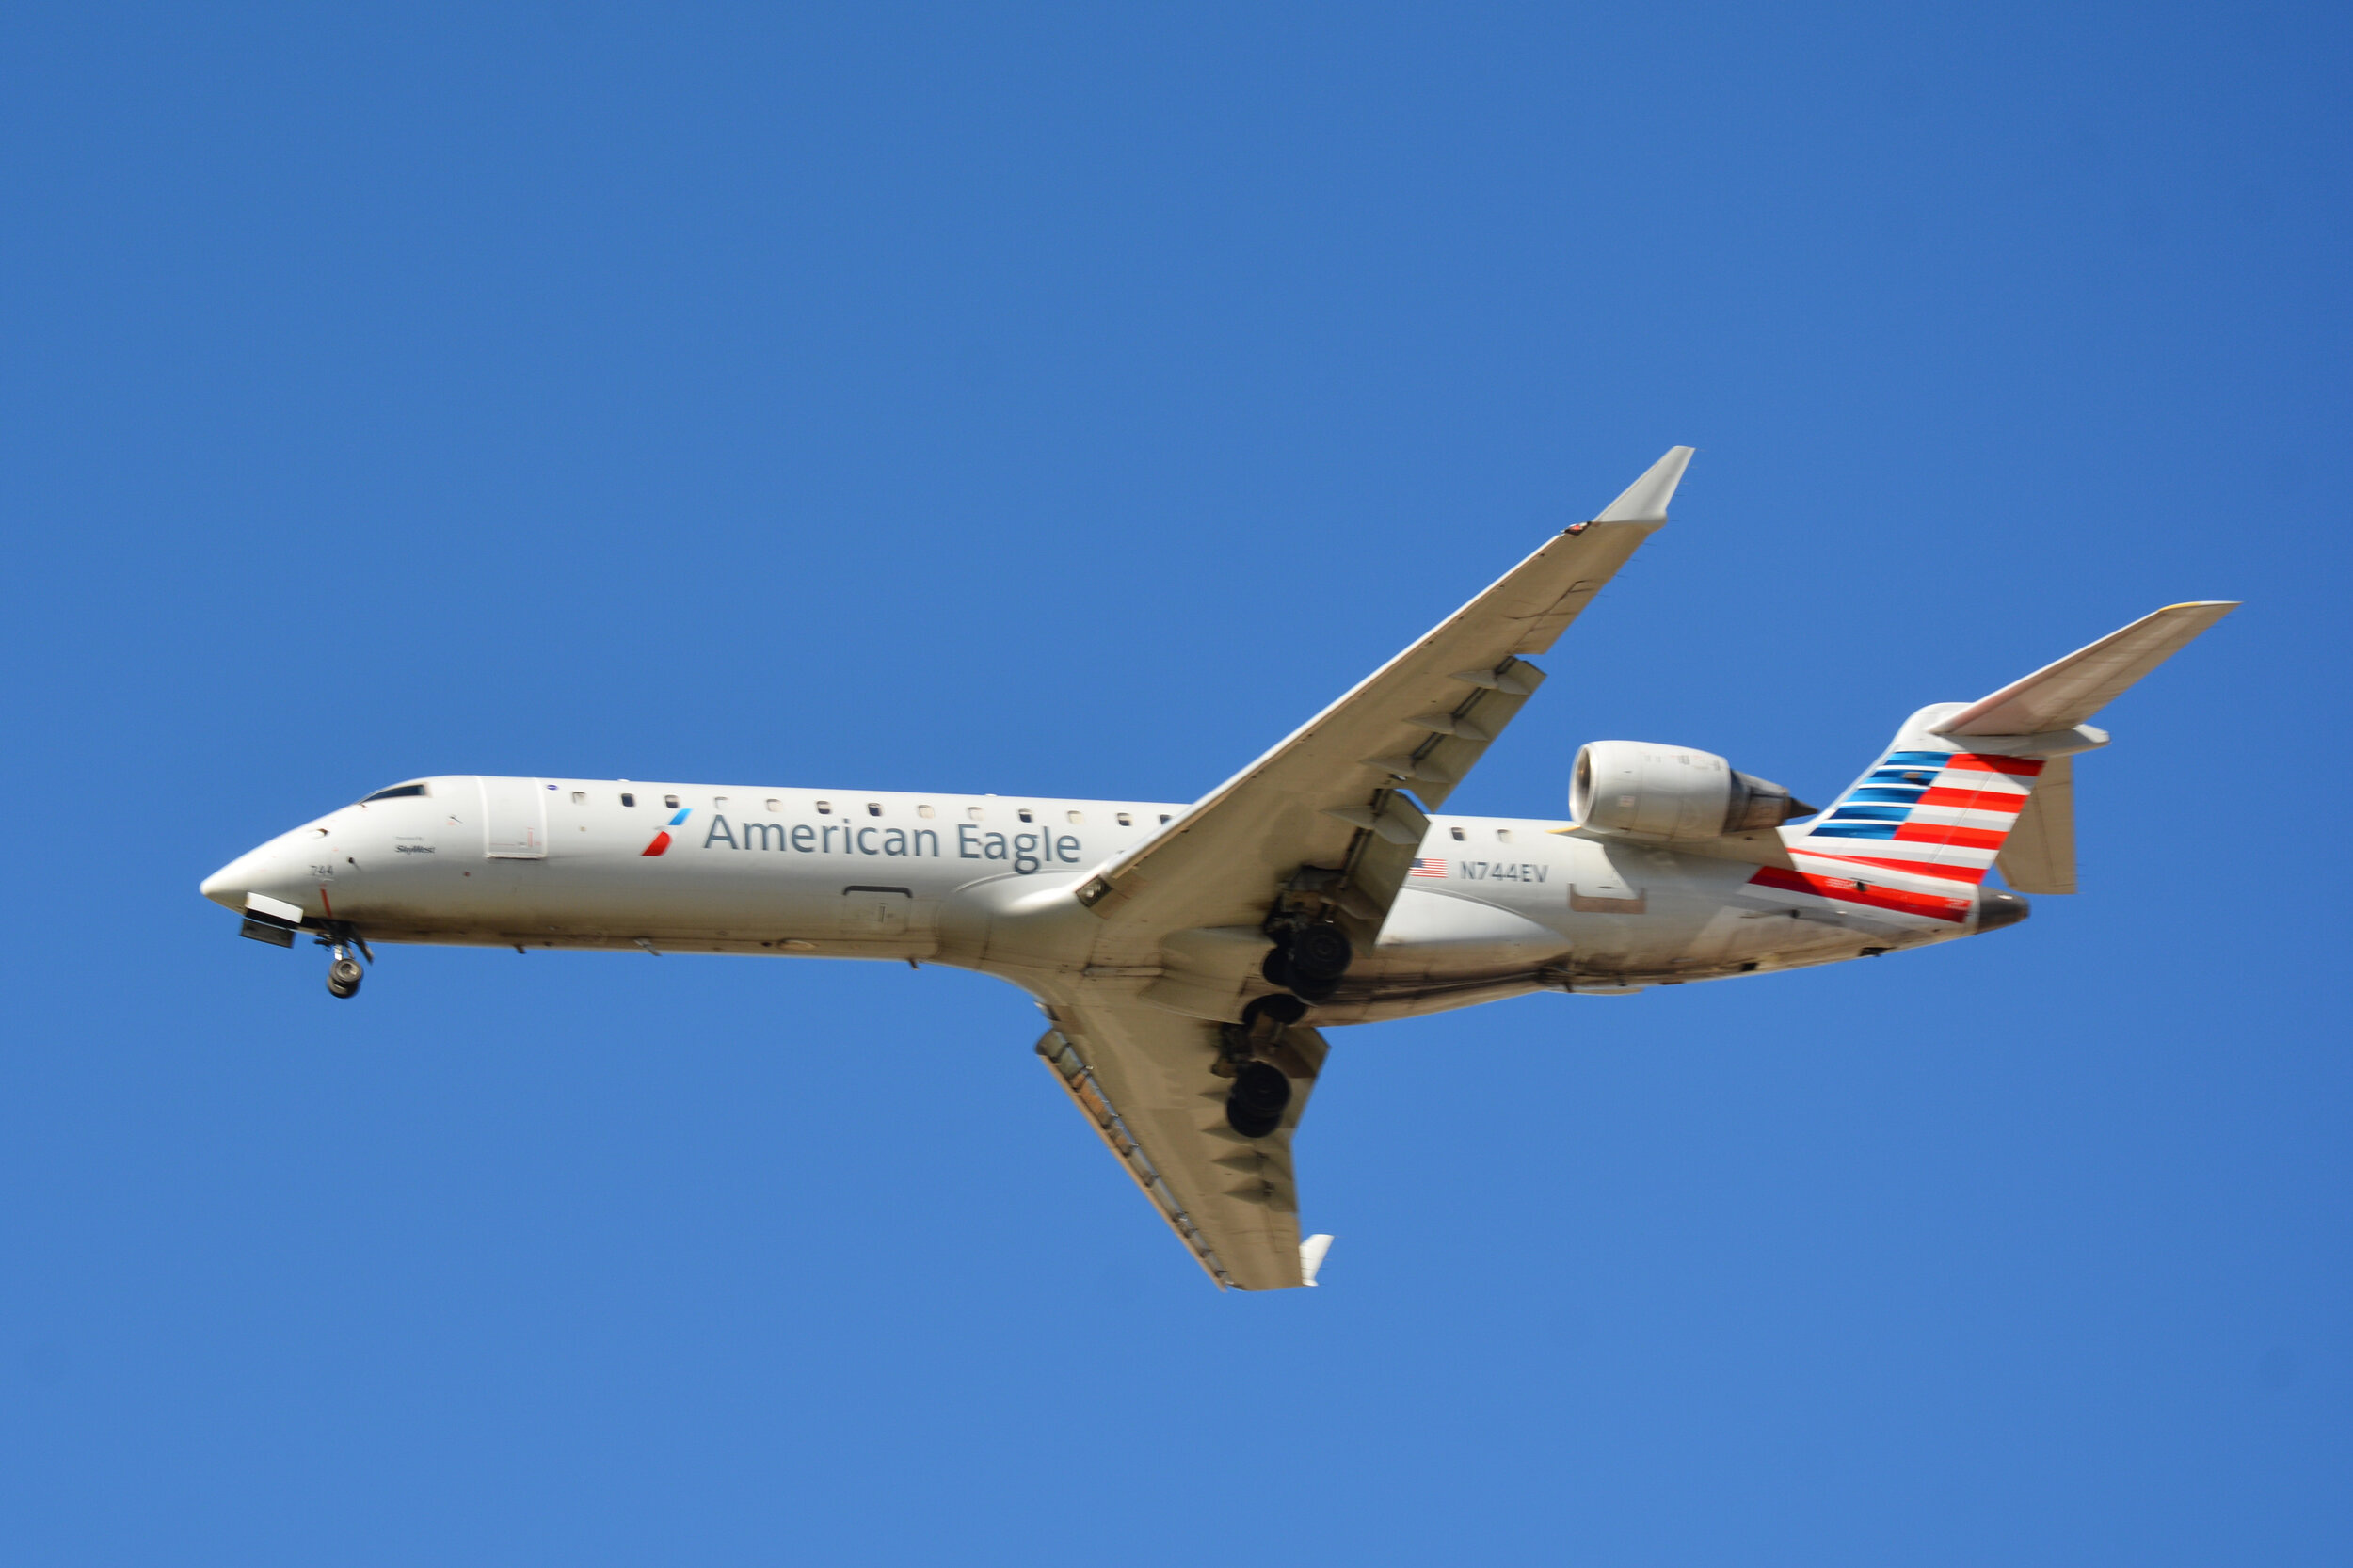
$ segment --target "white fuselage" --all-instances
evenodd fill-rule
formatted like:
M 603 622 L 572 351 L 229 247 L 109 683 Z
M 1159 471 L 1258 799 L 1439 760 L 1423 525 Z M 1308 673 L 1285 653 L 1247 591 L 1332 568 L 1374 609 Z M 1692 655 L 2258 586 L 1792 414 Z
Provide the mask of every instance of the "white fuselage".
M 1263 985 L 1255 969 L 1266 944 L 1246 929 L 1179 934 L 1160 964 L 1102 964 L 1092 940 L 1100 924 L 1068 895 L 1096 869 L 1185 814 L 1180 804 L 448 776 L 424 780 L 424 793 L 349 805 L 258 847 L 205 880 L 205 895 L 240 910 L 251 893 L 300 906 L 308 925 L 340 924 L 370 941 L 873 958 L 936 962 L 996 973 L 1043 995 L 1096 977 L 1142 985 L 1146 999 L 1196 1016 L 1231 1017 Z M 1610 992 L 1823 963 L 1965 936 L 1995 921 L 1935 920 L 1755 885 L 1756 865 L 1564 831 L 1562 822 L 1437 815 L 1372 952 L 1362 953 L 1318 1022 L 1371 1022 L 1539 989 Z

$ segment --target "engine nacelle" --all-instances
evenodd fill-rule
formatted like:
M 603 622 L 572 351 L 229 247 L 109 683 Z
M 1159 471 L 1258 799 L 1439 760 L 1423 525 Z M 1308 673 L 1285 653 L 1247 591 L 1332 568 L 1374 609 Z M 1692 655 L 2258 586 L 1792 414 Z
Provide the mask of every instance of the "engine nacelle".
M 1577 755 L 1570 794 L 1571 814 L 1579 826 L 1653 840 L 1700 840 L 1771 826 L 1818 809 L 1796 800 L 1785 788 L 1735 770 L 1721 757 L 1683 747 L 1623 741 L 1588 743 Z

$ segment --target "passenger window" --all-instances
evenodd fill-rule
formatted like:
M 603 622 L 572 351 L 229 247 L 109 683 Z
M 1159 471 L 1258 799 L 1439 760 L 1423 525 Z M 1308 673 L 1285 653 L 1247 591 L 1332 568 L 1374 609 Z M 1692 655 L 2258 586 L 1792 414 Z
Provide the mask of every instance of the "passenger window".
M 1172 819 L 1169 814 L 1160 814 L 1159 818 L 1160 824 L 1167 824 Z
M 1452 840 L 1459 841 L 1463 841 L 1466 840 L 1465 830 L 1460 826 L 1455 826 L 1449 829 Z
M 1083 812 L 1074 809 L 1067 812 L 1067 820 L 1069 824 L 1076 825 L 1083 824 Z
M 633 808 L 635 804 L 633 792 L 622 792 L 619 797 L 620 804 L 625 808 Z
M 984 808 L 978 805 L 968 808 L 968 815 L 970 821 L 979 822 L 984 820 Z
M 1024 823 L 1030 823 L 1034 820 L 1031 809 L 1023 808 L 1017 811 L 1018 820 Z
M 1511 829 L 1497 829 L 1497 840 L 1503 842 L 1509 842 L 1513 840 L 1513 834 Z
M 584 791 L 575 791 L 570 793 L 572 802 L 577 805 L 584 805 L 587 801 L 587 793 Z
M 1130 813 L 1125 812 L 1116 813 L 1116 821 L 1119 825 L 1126 826 L 1133 825 Z
M 728 804 L 728 797 L 723 796 L 714 796 L 712 800 L 712 808 L 716 810 L 725 808 Z
M 917 808 L 919 817 L 926 819 L 934 818 L 936 814 L 935 809 L 931 805 L 919 805 Z
M 868 814 L 872 817 L 880 817 L 883 813 L 883 808 L 879 803 L 869 802 L 867 806 Z
M 782 806 L 781 800 L 777 798 L 770 798 L 765 803 L 766 809 L 772 813 L 780 812 Z
M 680 801 L 678 796 L 674 794 L 666 794 L 664 798 L 665 808 L 674 808 L 679 807 Z

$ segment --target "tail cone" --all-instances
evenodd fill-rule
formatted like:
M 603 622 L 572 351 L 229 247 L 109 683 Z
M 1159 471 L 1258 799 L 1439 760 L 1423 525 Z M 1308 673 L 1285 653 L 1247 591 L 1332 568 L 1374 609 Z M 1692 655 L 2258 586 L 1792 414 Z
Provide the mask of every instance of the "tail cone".
M 2022 895 L 2003 889 L 1980 887 L 1978 897 L 1977 930 L 1981 933 L 2014 924 L 2027 918 L 2030 912 L 2030 903 Z

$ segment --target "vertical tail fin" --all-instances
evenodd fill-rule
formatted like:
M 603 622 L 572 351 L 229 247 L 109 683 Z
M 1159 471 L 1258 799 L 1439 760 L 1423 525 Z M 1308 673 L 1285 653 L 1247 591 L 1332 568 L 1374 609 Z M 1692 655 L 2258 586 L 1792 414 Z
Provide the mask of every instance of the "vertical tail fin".
M 1980 882 L 2004 848 L 2041 778 L 2058 760 L 1976 750 L 1934 729 L 1963 705 L 1933 704 L 1913 715 L 1878 762 L 1787 845 L 1793 855 L 1899 874 L 1901 886 L 1960 902 Z

